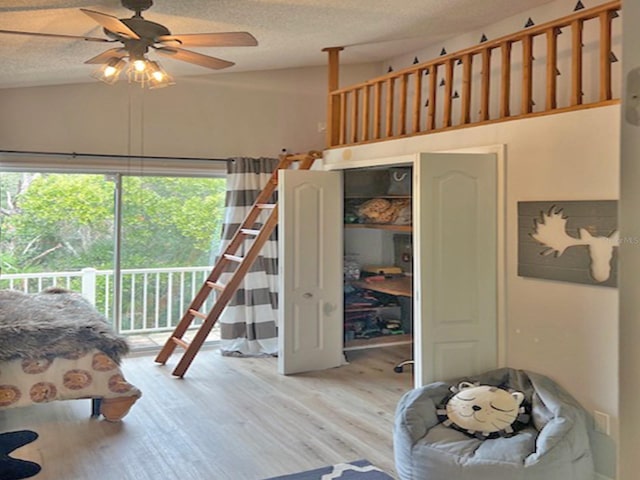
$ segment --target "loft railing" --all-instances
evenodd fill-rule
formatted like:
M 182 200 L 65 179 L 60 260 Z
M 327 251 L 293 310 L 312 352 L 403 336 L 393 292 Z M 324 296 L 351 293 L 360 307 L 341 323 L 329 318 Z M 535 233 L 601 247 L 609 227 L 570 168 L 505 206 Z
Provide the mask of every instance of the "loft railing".
M 342 47 L 326 48 L 329 55 L 329 85 L 327 143 L 329 148 L 393 139 L 550 113 L 556 113 L 617 103 L 612 93 L 612 23 L 621 8 L 621 1 L 617 0 L 594 8 L 581 10 L 571 15 L 472 47 L 344 88 L 338 88 L 338 57 Z M 569 95 L 563 92 L 563 102 L 559 102 L 558 67 L 560 54 L 570 65 Z M 544 104 L 533 110 L 534 72 L 542 69 L 542 76 L 535 74 L 544 89 Z M 586 51 L 582 33 L 587 28 L 597 27 L 597 52 Z M 586 78 L 597 83 L 595 97 L 585 101 L 584 83 Z M 597 58 L 597 74 L 585 70 L 586 55 Z M 542 61 L 534 62 L 534 45 L 544 47 L 543 40 L 546 44 Z M 562 50 L 557 46 L 560 33 L 569 34 Z M 479 107 L 478 113 L 473 115 L 472 107 Z M 516 74 L 521 77 L 517 84 Z M 518 60 L 516 50 L 521 52 Z

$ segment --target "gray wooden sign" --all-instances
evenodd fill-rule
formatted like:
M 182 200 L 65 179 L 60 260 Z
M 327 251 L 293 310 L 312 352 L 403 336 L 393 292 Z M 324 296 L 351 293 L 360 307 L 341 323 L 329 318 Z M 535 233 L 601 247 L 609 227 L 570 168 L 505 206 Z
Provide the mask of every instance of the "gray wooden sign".
M 617 286 L 617 257 L 619 238 L 617 223 L 617 200 L 603 200 L 601 201 L 572 201 L 518 202 L 518 275 L 522 276 L 613 287 Z

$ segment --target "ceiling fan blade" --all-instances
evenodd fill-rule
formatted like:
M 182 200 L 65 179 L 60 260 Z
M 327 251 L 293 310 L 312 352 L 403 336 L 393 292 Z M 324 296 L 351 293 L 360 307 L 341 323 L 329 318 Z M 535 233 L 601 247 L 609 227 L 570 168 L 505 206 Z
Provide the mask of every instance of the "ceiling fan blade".
M 118 58 L 122 58 L 128 55 L 127 49 L 123 48 L 114 48 L 105 51 L 98 55 L 84 62 L 86 64 L 102 64 L 107 63 L 114 57 Z
M 173 47 L 155 47 L 155 51 L 170 58 L 191 63 L 211 69 L 221 69 L 233 66 L 235 63 L 191 51 Z
M 167 35 L 160 36 L 156 40 L 161 43 L 169 43 L 173 45 L 188 46 L 217 47 L 215 46 L 256 46 L 258 43 L 254 36 L 247 32 L 225 32 L 221 33 L 205 33 L 189 34 Z
M 114 16 L 95 11 L 81 8 L 80 10 L 90 17 L 102 26 L 109 31 L 128 38 L 137 39 L 141 39 L 138 35 L 119 19 Z
M 74 39 L 78 39 L 87 41 L 98 42 L 111 42 L 113 41 L 103 38 L 96 37 L 80 36 L 59 34 L 55 34 L 35 32 L 16 31 L 8 30 L 0 30 L 0 34 L 13 34 L 18 35 L 37 36 L 59 38 Z

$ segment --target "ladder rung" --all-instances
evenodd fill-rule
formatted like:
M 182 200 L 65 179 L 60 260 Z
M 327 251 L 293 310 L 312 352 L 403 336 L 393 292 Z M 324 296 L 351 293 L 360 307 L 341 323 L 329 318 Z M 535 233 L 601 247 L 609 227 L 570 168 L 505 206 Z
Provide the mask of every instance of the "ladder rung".
M 221 291 L 224 290 L 225 286 L 224 284 L 219 283 L 210 281 L 206 281 L 206 284 L 210 287 L 217 290 Z
M 278 221 L 278 204 L 268 202 L 277 187 L 279 170 L 288 169 L 294 161 L 300 161 L 298 169 L 310 169 L 315 159 L 322 157 L 322 153 L 313 151 L 306 155 L 281 155 L 277 168 L 273 173 L 268 184 L 264 187 L 242 223 L 242 228 L 236 231 L 225 253 L 218 258 L 214 267 L 173 332 L 154 360 L 164 365 L 177 346 L 183 347 L 185 351 L 172 374 L 179 377 L 183 377 L 211 330 L 217 322 L 259 254 L 261 248 L 268 240 Z M 228 261 L 237 262 L 236 270 L 226 284 L 218 283 L 219 275 L 228 265 Z M 243 236 L 254 236 L 252 245 L 245 253 L 244 257 L 233 254 L 244 240 Z M 192 324 L 196 317 L 204 320 L 193 338 L 189 341 L 182 339 Z M 221 291 L 208 313 L 201 313 L 199 309 L 205 309 L 204 305 L 212 289 Z M 264 216 L 268 217 L 262 226 L 256 220 L 262 213 L 266 211 Z
M 176 337 L 171 337 L 171 340 L 176 344 L 180 346 L 186 350 L 189 346 L 190 344 L 187 342 L 183 340 Z
M 200 312 L 196 310 L 192 309 L 190 309 L 189 312 L 196 317 L 203 319 L 207 319 L 207 315 Z

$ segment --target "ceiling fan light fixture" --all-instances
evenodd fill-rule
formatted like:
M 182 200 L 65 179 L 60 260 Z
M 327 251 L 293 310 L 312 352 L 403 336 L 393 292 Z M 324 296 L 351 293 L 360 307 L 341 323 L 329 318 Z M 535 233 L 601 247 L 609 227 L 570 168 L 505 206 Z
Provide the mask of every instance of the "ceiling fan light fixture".
M 138 72 L 144 72 L 147 68 L 147 60 L 143 58 L 144 59 L 137 59 L 132 62 L 133 68 Z
M 106 63 L 100 66 L 91 76 L 105 83 L 112 85 L 118 80 L 120 75 L 126 64 L 125 60 L 121 58 L 113 57 Z
M 147 60 L 145 59 L 137 59 L 135 60 L 130 60 L 128 69 L 127 70 L 127 76 L 130 83 L 140 83 L 143 88 L 148 81 Z
M 166 72 L 158 62 L 154 61 L 148 61 L 147 65 L 148 67 L 148 84 L 150 89 L 161 88 L 169 86 L 175 85 L 173 78 Z

